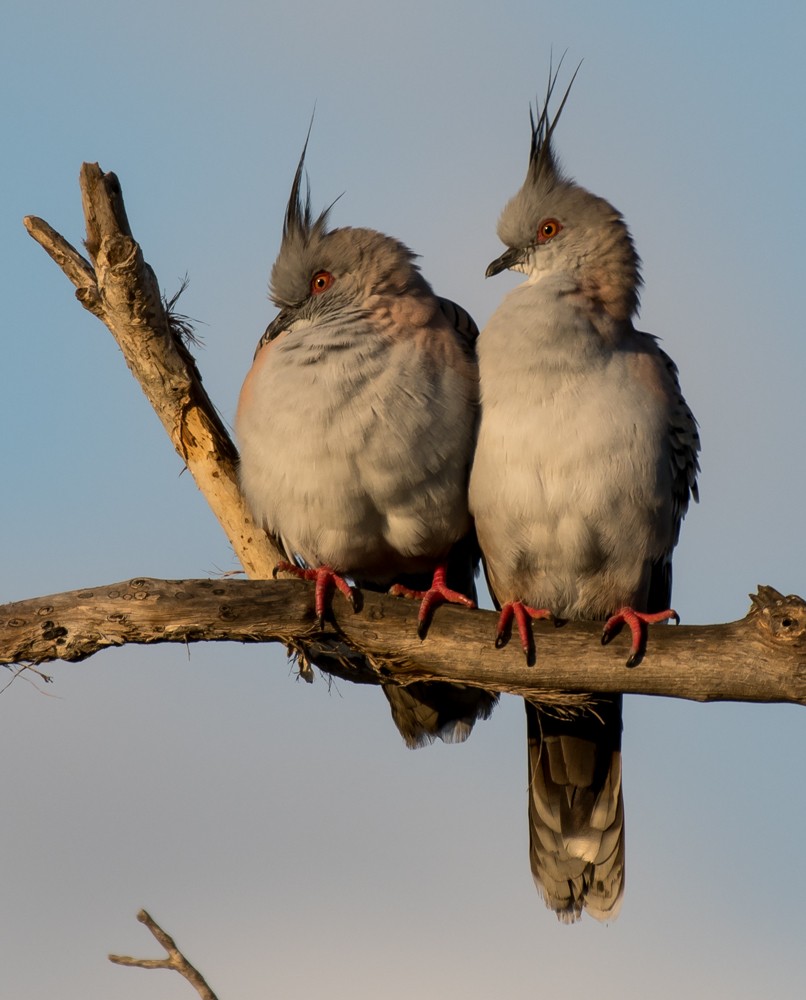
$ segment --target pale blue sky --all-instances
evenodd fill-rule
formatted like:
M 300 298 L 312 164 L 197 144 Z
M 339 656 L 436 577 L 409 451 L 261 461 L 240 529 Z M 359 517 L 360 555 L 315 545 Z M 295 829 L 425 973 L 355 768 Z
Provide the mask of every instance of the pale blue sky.
M 3 324 L 0 405 L 5 430 L 1 598 L 10 600 L 143 575 L 192 578 L 235 567 L 229 547 L 131 377 L 108 331 L 74 302 L 70 285 L 21 227 L 23 214 L 38 214 L 78 245 L 83 233 L 77 177 L 82 160 L 119 174 L 134 232 L 169 294 L 190 274 L 182 309 L 202 322 L 200 366 L 212 396 L 229 422 L 257 339 L 274 313 L 265 295 L 288 191 L 314 102 L 318 108 L 307 159 L 315 207 L 337 201 L 333 221 L 381 229 L 409 243 L 438 292 L 459 299 L 483 323 L 515 276 L 484 281 L 484 268 L 499 252 L 496 215 L 523 178 L 528 148 L 528 103 L 545 85 L 550 49 L 584 61 L 556 138 L 567 171 L 625 213 L 645 264 L 641 326 L 662 337 L 703 431 L 702 503 L 689 514 L 675 564 L 675 607 L 689 624 L 741 618 L 757 582 L 806 595 L 803 522 L 806 341 L 802 321 L 806 65 L 806 16 L 801 3 L 434 3 L 138 3 L 11 3 L 0 40 L 4 157 L 0 160 Z M 191 989 L 176 976 L 114 968 L 106 952 L 158 953 L 133 914 L 143 905 L 170 930 L 225 1000 L 241 997 L 527 998 L 581 993 L 598 999 L 802 997 L 806 731 L 802 709 L 629 699 L 626 710 L 627 897 L 616 923 L 561 927 L 538 900 L 528 871 L 523 710 L 508 698 L 465 746 L 406 751 L 378 690 L 295 682 L 280 649 L 231 646 L 119 650 L 78 665 L 56 665 L 47 698 L 21 680 L 0 697 L 4 860 L 0 882 L 0 994 L 17 1000 L 187 998 Z

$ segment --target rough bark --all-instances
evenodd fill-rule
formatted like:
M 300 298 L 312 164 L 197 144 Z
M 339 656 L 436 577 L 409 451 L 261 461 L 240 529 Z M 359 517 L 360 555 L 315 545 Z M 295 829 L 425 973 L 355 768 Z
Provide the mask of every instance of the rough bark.
M 163 947 L 168 955 L 163 959 L 138 959 L 128 956 L 113 954 L 107 956 L 112 963 L 129 967 L 148 969 L 166 969 L 178 972 L 196 991 L 202 1000 L 217 1000 L 216 996 L 202 975 L 188 960 L 176 945 L 172 937 L 144 910 L 140 910 L 136 918 L 147 927 L 155 938 Z
M 133 375 L 139 382 L 178 452 L 221 524 L 248 576 L 266 579 L 282 555 L 273 541 L 254 525 L 239 490 L 236 471 L 237 452 L 202 383 L 196 364 L 162 299 L 157 280 L 130 231 L 118 178 L 112 173 L 103 173 L 97 164 L 83 164 L 80 179 L 87 231 L 86 245 L 92 264 L 44 221 L 30 215 L 23 221 L 30 235 L 39 242 L 75 286 L 78 300 L 107 326 L 115 338 Z
M 537 665 L 528 666 L 516 639 L 500 650 L 494 648 L 495 614 L 446 606 L 438 609 L 426 640 L 418 640 L 415 603 L 368 592 L 359 613 L 352 613 L 341 595 L 335 594 L 326 635 L 344 644 L 345 658 L 332 672 L 358 682 L 437 680 L 454 681 L 554 702 L 574 703 L 572 695 L 592 691 L 660 695 L 703 701 L 721 700 L 806 703 L 806 603 L 799 597 L 784 597 L 770 587 L 761 587 L 746 618 L 732 623 L 702 626 L 654 627 L 645 659 L 634 669 L 624 667 L 630 639 L 627 632 L 604 648 L 600 644 L 601 623 L 569 623 L 558 629 L 548 622 L 535 623 Z M 281 642 L 294 651 L 320 635 L 315 619 L 312 585 L 301 581 L 161 580 L 143 578 L 0 606 L 0 663 L 42 664 L 55 659 L 79 661 L 107 647 L 133 643 L 220 641 Z M 351 662 L 351 651 L 362 653 L 359 663 Z

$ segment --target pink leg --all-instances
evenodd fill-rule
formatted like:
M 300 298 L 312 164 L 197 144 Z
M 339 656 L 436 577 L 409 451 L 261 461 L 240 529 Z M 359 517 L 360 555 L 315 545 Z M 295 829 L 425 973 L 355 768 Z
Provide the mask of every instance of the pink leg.
M 618 633 L 625 624 L 629 626 L 632 638 L 630 654 L 626 662 L 627 667 L 636 666 L 641 660 L 646 650 L 647 638 L 646 625 L 672 620 L 678 625 L 680 620 L 678 614 L 672 609 L 655 613 L 649 613 L 639 612 L 629 607 L 622 607 L 609 618 L 604 625 L 601 641 L 604 646 Z
M 415 591 L 400 584 L 396 584 L 391 587 L 389 593 L 395 596 L 401 596 L 421 600 L 418 616 L 418 622 L 417 631 L 420 638 L 424 640 L 434 610 L 443 603 L 459 604 L 469 608 L 476 608 L 475 603 L 464 595 L 449 588 L 446 583 L 446 566 L 438 566 L 434 572 L 431 587 L 426 591 Z
M 529 606 L 520 601 L 507 602 L 502 606 L 499 618 L 495 643 L 495 648 L 502 648 L 506 641 L 504 637 L 505 630 L 514 617 L 516 621 L 521 644 L 528 662 L 532 662 L 534 650 L 534 642 L 529 619 L 549 619 L 553 617 L 550 611 L 546 609 L 536 609 Z
M 351 605 L 354 611 L 356 610 L 355 595 L 353 590 L 343 577 L 326 565 L 315 569 L 306 569 L 285 561 L 281 561 L 274 567 L 274 576 L 279 571 L 289 572 L 301 579 L 315 582 L 315 611 L 320 628 L 324 628 L 327 600 L 330 589 L 335 586 L 342 592 Z

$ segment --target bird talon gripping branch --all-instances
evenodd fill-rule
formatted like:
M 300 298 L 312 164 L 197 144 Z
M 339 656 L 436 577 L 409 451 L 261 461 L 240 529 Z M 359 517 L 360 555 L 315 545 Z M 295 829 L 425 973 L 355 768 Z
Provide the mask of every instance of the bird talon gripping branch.
M 407 587 L 401 584 L 396 584 L 391 587 L 389 593 L 395 596 L 400 596 L 421 601 L 418 616 L 417 632 L 420 639 L 425 639 L 435 609 L 444 603 L 458 604 L 472 609 L 476 607 L 475 602 L 465 595 L 447 586 L 446 577 L 447 570 L 445 566 L 438 566 L 434 572 L 432 583 L 428 590 L 419 591 Z
M 534 656 L 534 639 L 530 619 L 552 619 L 552 613 L 546 609 L 537 609 L 529 606 L 520 601 L 512 601 L 504 604 L 500 611 L 495 641 L 495 648 L 499 649 L 506 645 L 507 639 L 507 631 L 514 617 L 516 622 L 521 645 L 528 662 L 532 663 Z
M 323 566 L 316 568 L 305 568 L 286 561 L 281 561 L 274 567 L 273 574 L 274 578 L 280 571 L 289 573 L 300 579 L 315 582 L 315 612 L 320 629 L 324 627 L 329 593 L 334 586 L 342 593 L 350 604 L 354 614 L 357 609 L 355 591 L 344 578 L 329 567 Z
M 630 628 L 632 640 L 630 651 L 626 664 L 629 667 L 637 666 L 643 658 L 646 651 L 647 641 L 647 625 L 669 621 L 673 621 L 678 625 L 680 620 L 679 615 L 672 609 L 654 613 L 639 612 L 630 607 L 623 607 L 607 619 L 603 628 L 601 639 L 602 645 L 607 645 L 621 630 L 625 624 Z

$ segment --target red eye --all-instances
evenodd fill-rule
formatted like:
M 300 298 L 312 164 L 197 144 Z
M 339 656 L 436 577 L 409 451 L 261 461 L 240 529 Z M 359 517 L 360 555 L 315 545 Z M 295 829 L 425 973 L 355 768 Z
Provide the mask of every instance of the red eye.
M 334 279 L 332 273 L 325 271 L 320 271 L 315 274 L 311 280 L 310 287 L 310 293 L 313 295 L 319 295 L 326 291 L 332 284 Z
M 560 222 L 553 218 L 549 218 L 542 221 L 539 225 L 537 231 L 537 244 L 545 244 L 557 235 L 563 228 Z

